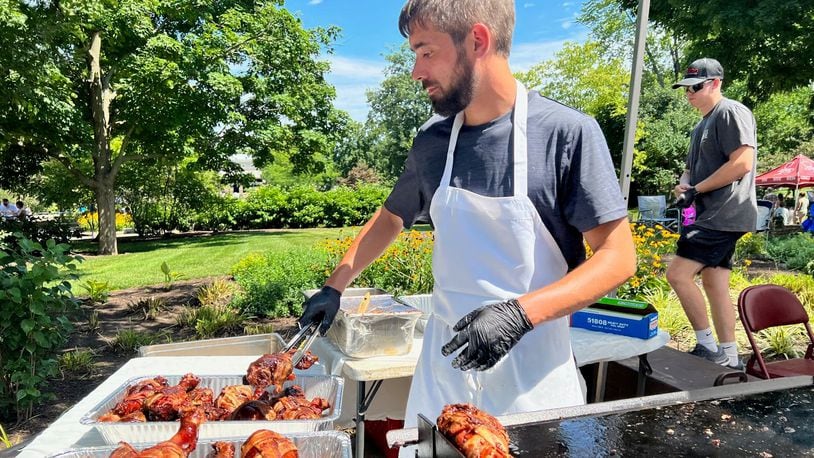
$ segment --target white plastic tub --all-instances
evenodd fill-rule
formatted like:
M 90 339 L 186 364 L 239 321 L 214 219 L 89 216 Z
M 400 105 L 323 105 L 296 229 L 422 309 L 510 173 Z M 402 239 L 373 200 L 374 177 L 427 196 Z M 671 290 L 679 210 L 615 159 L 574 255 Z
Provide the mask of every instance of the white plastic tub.
M 364 313 L 357 312 L 363 297 L 342 297 L 339 311 L 334 322 L 328 331 L 327 335 L 343 353 L 353 358 L 364 358 L 380 356 L 395 356 L 407 354 L 411 351 L 416 323 L 421 316 L 421 312 L 413 307 L 399 302 L 389 295 L 371 296 L 369 305 Z

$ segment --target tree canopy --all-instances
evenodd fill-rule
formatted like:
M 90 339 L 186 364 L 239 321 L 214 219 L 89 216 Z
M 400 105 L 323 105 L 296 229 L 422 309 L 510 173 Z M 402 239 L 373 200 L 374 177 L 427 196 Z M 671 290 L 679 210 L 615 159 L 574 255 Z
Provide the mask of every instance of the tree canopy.
M 9 157 L 27 157 L 32 165 L 50 156 L 95 193 L 100 220 L 100 252 L 107 254 L 116 253 L 113 209 L 117 174 L 128 161 L 153 161 L 194 157 L 196 168 L 238 172 L 227 157 L 238 152 L 252 155 L 259 166 L 272 161 L 275 153 L 287 155 L 298 170 L 321 170 L 329 159 L 335 141 L 341 135 L 348 116 L 333 109 L 334 89 L 323 79 L 329 65 L 317 59 L 323 50 L 328 50 L 337 32 L 335 28 L 304 30 L 300 20 L 282 7 L 282 1 L 225 0 L 216 2 L 178 2 L 174 0 L 74 0 L 55 2 L 44 0 L 23 0 L 0 2 L 0 91 L 10 96 L 0 98 L 0 148 L 8 163 Z
M 680 63 L 679 72 L 691 61 L 700 57 L 714 57 L 723 64 L 726 79 L 744 81 L 748 90 L 747 95 L 750 99 L 765 99 L 772 93 L 793 89 L 811 83 L 814 73 L 814 3 L 810 0 L 752 0 L 748 1 L 714 0 L 695 2 L 684 0 L 651 0 L 649 14 L 651 20 L 672 30 L 679 39 L 686 41 L 685 62 Z M 638 0 L 618 0 L 627 10 L 636 11 Z

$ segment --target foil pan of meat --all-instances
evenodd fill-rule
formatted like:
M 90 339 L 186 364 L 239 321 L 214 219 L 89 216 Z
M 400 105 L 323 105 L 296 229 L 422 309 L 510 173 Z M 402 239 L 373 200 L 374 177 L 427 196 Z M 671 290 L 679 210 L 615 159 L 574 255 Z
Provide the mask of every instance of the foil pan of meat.
M 399 356 L 411 352 L 416 323 L 422 315 L 421 311 L 396 299 L 390 295 L 371 295 L 363 297 L 341 297 L 340 308 L 332 325 L 326 335 L 346 355 L 353 358 L 364 358 L 382 356 Z
M 208 399 L 210 406 L 217 405 L 215 414 L 207 407 L 207 421 L 200 425 L 199 438 L 246 437 L 255 430 L 266 429 L 281 433 L 309 432 L 331 430 L 334 423 L 340 416 L 344 381 L 341 377 L 325 375 L 300 375 L 283 383 L 279 391 L 273 384 L 261 390 L 247 384 L 243 375 L 205 375 L 195 376 L 188 374 L 183 376 L 178 375 L 134 377 L 121 385 L 81 418 L 80 423 L 94 426 L 108 444 L 115 444 L 120 441 L 135 442 L 158 442 L 174 434 L 178 427 L 177 415 L 167 410 L 168 406 L 183 409 L 182 404 L 186 402 L 175 398 L 181 391 L 195 405 L 205 404 L 199 399 Z M 159 379 L 165 388 L 158 391 L 168 394 L 157 401 L 158 407 L 142 405 L 130 412 L 118 412 L 123 416 L 115 421 L 108 421 L 111 413 L 120 409 L 133 394 L 132 388 L 143 384 L 154 383 Z M 295 419 L 275 419 L 275 413 L 266 408 L 269 420 L 259 414 L 256 405 L 260 404 L 259 400 L 281 409 L 279 418 L 288 417 Z M 315 408 L 308 404 L 312 400 L 318 414 L 309 417 L 302 415 L 285 415 L 285 409 L 302 409 L 313 412 Z M 189 376 L 197 380 L 193 390 L 181 388 Z M 245 414 L 237 417 L 230 415 L 237 411 L 237 407 L 248 407 L 240 410 Z M 251 420 L 233 419 L 229 418 L 259 418 Z
M 345 433 L 338 431 L 318 431 L 320 432 L 296 433 L 285 433 L 284 435 L 293 442 L 296 447 L 299 458 L 352 458 L 350 437 Z M 242 458 L 241 448 L 245 442 L 244 438 L 226 437 L 222 438 L 198 439 L 196 448 L 188 457 L 193 458 L 209 458 L 218 456 L 212 446 L 216 443 L 231 445 L 234 450 L 234 458 Z M 49 458 L 109 458 L 113 451 L 117 449 L 118 445 L 110 445 L 102 447 L 78 448 L 53 455 Z M 141 451 L 156 444 L 157 442 L 142 442 L 130 444 L 136 449 Z

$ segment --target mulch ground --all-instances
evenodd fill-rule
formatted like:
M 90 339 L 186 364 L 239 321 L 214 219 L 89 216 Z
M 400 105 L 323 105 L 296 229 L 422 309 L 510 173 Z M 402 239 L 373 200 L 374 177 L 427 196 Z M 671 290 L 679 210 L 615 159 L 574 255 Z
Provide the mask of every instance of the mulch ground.
M 175 320 L 185 307 L 198 305 L 197 296 L 201 287 L 213 282 L 215 278 L 174 282 L 169 289 L 159 285 L 114 291 L 103 305 L 86 303 L 82 304 L 82 315 L 76 323 L 76 330 L 62 351 L 70 351 L 76 349 L 91 349 L 95 354 L 93 370 L 86 374 L 62 374 L 61 378 L 49 381 L 46 390 L 55 395 L 55 399 L 38 408 L 32 418 L 16 424 L 1 423 L 5 428 L 13 445 L 29 440 L 46 428 L 62 414 L 88 394 L 131 358 L 136 357 L 136 353 L 125 353 L 112 347 L 116 335 L 123 330 L 132 330 L 142 333 L 161 334 L 173 342 L 195 340 L 194 329 L 178 327 Z M 270 324 L 274 332 L 279 332 L 287 339 L 296 327 L 294 317 L 270 320 L 254 320 L 248 324 Z M 134 311 L 133 305 L 148 299 L 161 301 L 163 306 L 153 319 L 146 319 L 143 311 Z M 99 320 L 91 319 L 94 311 Z

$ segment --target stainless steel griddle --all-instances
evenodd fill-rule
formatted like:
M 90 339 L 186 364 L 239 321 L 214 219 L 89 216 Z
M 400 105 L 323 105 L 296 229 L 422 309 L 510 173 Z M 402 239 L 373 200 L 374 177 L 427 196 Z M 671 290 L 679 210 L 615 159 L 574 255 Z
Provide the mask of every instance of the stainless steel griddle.
M 594 404 L 498 417 L 509 433 L 513 456 L 518 457 L 651 456 L 765 456 L 814 456 L 814 378 L 807 376 L 758 381 Z M 387 436 L 391 446 L 417 445 L 417 458 L 458 458 L 464 456 L 434 427 L 434 422 L 420 415 L 418 428 L 390 431 Z

